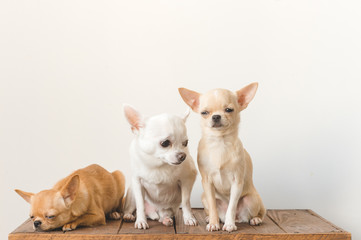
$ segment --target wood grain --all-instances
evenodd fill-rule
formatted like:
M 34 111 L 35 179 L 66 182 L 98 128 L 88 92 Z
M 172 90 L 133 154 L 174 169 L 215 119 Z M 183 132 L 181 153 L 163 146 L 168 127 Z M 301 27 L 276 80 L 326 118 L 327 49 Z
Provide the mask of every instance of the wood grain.
M 316 215 L 312 214 L 309 210 L 269 210 L 267 214 L 275 223 L 288 233 L 326 233 L 333 232 L 331 233 L 340 232 L 342 231 L 329 223 L 320 218 Z
M 230 233 L 222 231 L 212 232 L 206 231 L 205 213 L 203 209 L 193 209 L 193 213 L 199 224 L 198 226 L 188 226 L 184 225 L 183 218 L 181 209 L 175 217 L 175 226 L 167 227 L 156 221 L 147 220 L 150 228 L 146 230 L 139 230 L 134 228 L 134 223 L 127 223 L 120 220 L 107 222 L 107 225 L 90 228 L 81 228 L 68 232 L 64 233 L 60 230 L 47 232 L 38 232 L 33 230 L 31 219 L 27 220 L 11 233 L 10 232 L 8 240 L 36 240 L 34 239 L 46 240 L 50 239 L 55 240 L 65 239 L 66 240 L 93 240 L 97 239 L 102 240 L 130 240 L 141 240 L 148 239 L 152 240 L 161 239 L 179 239 L 216 240 L 231 239 L 254 240 L 264 239 L 271 240 L 275 239 L 283 240 L 351 240 L 351 234 L 329 222 L 310 210 L 268 210 L 263 224 L 259 226 L 251 226 L 247 223 L 237 223 L 238 230 L 234 232 Z

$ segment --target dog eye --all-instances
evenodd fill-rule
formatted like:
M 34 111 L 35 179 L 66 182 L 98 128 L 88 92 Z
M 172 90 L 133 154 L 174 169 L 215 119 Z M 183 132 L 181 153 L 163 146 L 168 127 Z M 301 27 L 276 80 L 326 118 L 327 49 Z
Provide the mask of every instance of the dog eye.
M 35 216 L 30 216 L 31 219 L 35 218 L 33 217 Z
M 187 140 L 183 142 L 182 144 L 185 148 L 188 144 L 188 140 Z
M 51 216 L 46 216 L 47 219 L 52 219 L 56 217 L 53 215 L 49 215 Z
M 200 113 L 203 115 L 208 115 L 210 113 L 208 111 L 204 111 Z
M 169 146 L 170 146 L 171 142 L 168 140 L 164 140 L 166 141 L 162 141 L 160 144 L 161 146 L 165 148 Z
M 234 109 L 230 108 L 226 108 L 225 111 L 229 113 L 234 111 Z

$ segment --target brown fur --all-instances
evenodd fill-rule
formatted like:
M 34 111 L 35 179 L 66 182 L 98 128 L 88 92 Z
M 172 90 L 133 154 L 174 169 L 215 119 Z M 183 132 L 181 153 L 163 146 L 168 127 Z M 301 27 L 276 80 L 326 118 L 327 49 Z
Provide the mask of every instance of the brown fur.
M 61 180 L 51 189 L 42 191 L 36 194 L 26 192 L 19 190 L 15 190 L 18 194 L 31 204 L 31 208 L 30 215 L 34 222 L 41 223 L 38 227 L 42 230 L 49 230 L 62 227 L 63 231 L 73 230 L 79 226 L 92 226 L 105 224 L 106 217 L 119 220 L 122 209 L 122 204 L 125 188 L 125 177 L 119 170 L 111 173 L 98 165 L 94 164 L 85 168 L 77 170 L 65 178 Z

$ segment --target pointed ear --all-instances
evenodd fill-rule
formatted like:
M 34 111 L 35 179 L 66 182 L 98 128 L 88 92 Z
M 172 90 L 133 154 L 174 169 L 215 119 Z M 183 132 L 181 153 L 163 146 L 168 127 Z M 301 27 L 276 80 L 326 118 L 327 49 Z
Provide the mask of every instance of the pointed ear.
M 255 82 L 248 85 L 236 92 L 237 97 L 239 106 L 241 111 L 245 109 L 254 97 L 258 87 L 258 83 L 256 82 Z
M 66 184 L 60 191 L 61 195 L 63 198 L 66 205 L 66 206 L 70 206 L 71 204 L 75 199 L 79 186 L 80 180 L 79 175 L 74 175 Z
M 185 123 L 187 119 L 190 114 L 190 110 L 188 107 L 187 110 L 181 117 L 182 118 Z
M 184 88 L 179 88 L 178 90 L 181 96 L 184 101 L 194 112 L 198 112 L 199 110 L 199 99 L 201 94 L 197 92 Z
M 130 123 L 132 131 L 134 132 L 135 130 L 139 131 L 139 129 L 144 127 L 145 126 L 143 117 L 142 117 L 140 113 L 134 109 L 131 105 L 125 104 L 123 104 L 123 110 L 126 118 L 129 123 Z
M 29 203 L 31 203 L 31 199 L 33 195 L 34 197 L 34 193 L 25 192 L 18 189 L 15 189 L 15 192 L 19 194 L 23 199 Z

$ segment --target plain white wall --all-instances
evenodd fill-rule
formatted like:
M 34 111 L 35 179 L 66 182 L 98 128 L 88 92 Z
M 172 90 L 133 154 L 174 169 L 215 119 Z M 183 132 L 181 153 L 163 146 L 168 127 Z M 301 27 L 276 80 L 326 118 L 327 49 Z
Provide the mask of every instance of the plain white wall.
M 298 1 L 271 0 L 265 1 L 196 1 L 192 0 L 172 1 L 23 1 L 2 0 L 0 4 L 0 165 L 1 186 L 0 201 L 0 232 L 2 240 L 28 217 L 29 205 L 12 190 L 16 188 L 36 192 L 50 187 L 58 180 L 74 170 L 92 163 L 100 164 L 109 170 L 121 169 L 130 178 L 128 150 L 132 135 L 121 111 L 121 103 L 130 103 L 147 115 L 165 112 L 180 114 L 187 109 L 177 92 L 177 87 L 185 87 L 201 92 L 214 88 L 237 90 L 254 80 L 260 83 L 255 99 L 243 113 L 240 135 L 254 162 L 254 180 L 267 208 L 309 208 L 352 233 L 354 239 L 361 239 L 360 220 L 361 204 L 360 150 L 361 140 L 360 122 L 361 54 L 361 1 L 310 0 Z M 199 117 L 192 113 L 187 123 L 191 154 L 195 159 L 197 143 L 200 137 Z M 192 194 L 193 207 L 200 207 L 201 184 L 199 175 Z

